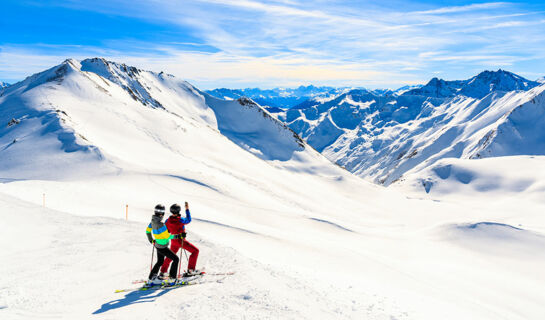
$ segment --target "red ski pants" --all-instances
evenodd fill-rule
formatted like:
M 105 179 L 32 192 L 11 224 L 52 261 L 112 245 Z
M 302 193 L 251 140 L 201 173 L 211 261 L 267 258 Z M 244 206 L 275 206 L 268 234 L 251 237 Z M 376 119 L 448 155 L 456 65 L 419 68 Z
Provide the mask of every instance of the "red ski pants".
M 197 248 L 188 241 L 184 239 L 183 244 L 183 249 L 189 251 L 190 255 L 188 263 L 188 270 L 194 270 L 196 267 L 197 260 L 199 252 L 199 249 Z M 176 254 L 180 248 L 182 243 L 181 239 L 171 239 L 171 245 L 170 250 Z M 166 258 L 160 270 L 161 272 L 166 273 L 170 264 L 173 260 Z

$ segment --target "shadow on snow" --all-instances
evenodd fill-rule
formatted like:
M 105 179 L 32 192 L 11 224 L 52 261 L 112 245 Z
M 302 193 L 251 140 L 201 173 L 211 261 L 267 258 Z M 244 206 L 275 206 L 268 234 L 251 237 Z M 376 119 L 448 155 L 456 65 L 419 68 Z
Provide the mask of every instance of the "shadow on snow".
M 156 298 L 160 297 L 171 290 L 156 290 L 152 291 L 135 291 L 127 293 L 123 298 L 118 299 L 105 303 L 98 309 L 91 314 L 99 314 L 115 309 L 124 307 L 135 304 L 141 303 L 145 303 L 154 302 Z

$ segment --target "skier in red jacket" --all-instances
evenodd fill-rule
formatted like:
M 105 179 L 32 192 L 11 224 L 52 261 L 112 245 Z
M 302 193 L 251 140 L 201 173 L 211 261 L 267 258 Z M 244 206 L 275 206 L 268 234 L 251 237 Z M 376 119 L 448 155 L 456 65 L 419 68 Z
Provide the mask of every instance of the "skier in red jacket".
M 189 276 L 199 273 L 195 270 L 199 251 L 200 250 L 184 238 L 186 237 L 185 225 L 191 222 L 191 217 L 189 209 L 188 202 L 185 202 L 186 218 L 182 218 L 180 213 L 181 209 L 180 205 L 174 203 L 170 208 L 171 215 L 165 222 L 168 232 L 175 237 L 171 240 L 171 245 L 170 250 L 176 254 L 181 247 L 190 252 L 187 271 L 183 276 Z M 161 273 L 165 275 L 172 260 L 168 258 L 166 258 L 161 268 Z

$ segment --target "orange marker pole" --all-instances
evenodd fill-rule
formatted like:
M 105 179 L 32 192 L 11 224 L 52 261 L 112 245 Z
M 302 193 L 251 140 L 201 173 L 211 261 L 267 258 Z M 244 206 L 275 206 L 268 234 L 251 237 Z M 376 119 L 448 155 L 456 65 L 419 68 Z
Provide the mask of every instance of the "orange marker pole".
M 128 220 L 128 203 L 126 206 L 126 220 Z

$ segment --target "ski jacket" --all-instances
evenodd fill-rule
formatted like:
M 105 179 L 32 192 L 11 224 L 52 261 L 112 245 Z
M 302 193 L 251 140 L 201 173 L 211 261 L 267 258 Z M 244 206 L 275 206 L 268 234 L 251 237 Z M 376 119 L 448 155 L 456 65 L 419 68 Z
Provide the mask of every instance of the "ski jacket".
M 150 242 L 153 242 L 153 239 L 155 239 L 155 247 L 160 248 L 167 248 L 170 240 L 174 238 L 169 232 L 167 228 L 163 222 L 162 223 L 162 218 L 154 215 L 153 214 L 151 222 L 148 226 L 146 230 L 146 234 Z M 153 238 L 151 237 L 153 233 Z
M 175 218 L 171 215 L 165 222 L 165 223 L 170 234 L 174 234 L 172 235 L 178 234 L 185 233 L 185 225 L 190 223 L 191 221 L 191 215 L 189 210 L 187 208 L 186 213 L 186 218 Z

